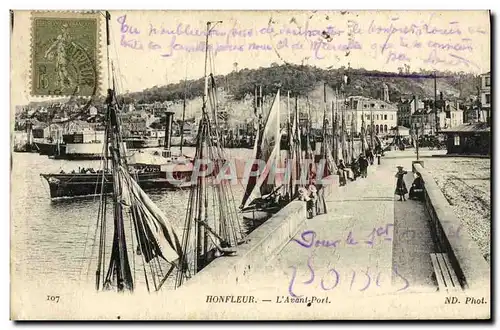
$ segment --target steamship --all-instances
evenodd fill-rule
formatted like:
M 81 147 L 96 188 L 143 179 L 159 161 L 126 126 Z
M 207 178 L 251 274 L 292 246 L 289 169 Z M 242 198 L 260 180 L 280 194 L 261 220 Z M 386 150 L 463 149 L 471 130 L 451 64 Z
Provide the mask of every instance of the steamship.
M 176 189 L 187 188 L 196 183 L 191 180 L 191 176 L 193 171 L 193 159 L 187 157 L 182 155 L 172 155 L 170 150 L 171 140 L 171 129 L 173 113 L 168 111 L 166 115 L 167 124 L 165 130 L 165 149 L 160 153 L 155 154 L 138 150 L 134 151 L 128 158 L 128 170 L 143 190 L 160 189 Z M 49 186 L 50 198 L 53 200 L 98 195 L 102 192 L 107 193 L 112 193 L 113 189 L 113 178 L 111 173 L 105 169 L 95 170 L 91 168 L 79 168 L 78 170 L 74 170 L 70 173 L 66 173 L 62 171 L 59 173 L 43 173 L 39 175 L 46 180 Z M 102 158 L 102 152 L 98 155 Z

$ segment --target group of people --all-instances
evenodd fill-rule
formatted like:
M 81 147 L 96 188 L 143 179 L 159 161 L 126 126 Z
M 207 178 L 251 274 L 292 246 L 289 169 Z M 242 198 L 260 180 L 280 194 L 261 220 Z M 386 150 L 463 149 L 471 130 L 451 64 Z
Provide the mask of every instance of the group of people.
M 381 151 L 376 149 L 375 151 L 376 155 L 371 150 L 367 150 L 366 153 L 361 153 L 357 159 L 353 159 L 348 168 L 342 159 L 339 160 L 338 171 L 341 186 L 346 185 L 347 179 L 356 180 L 357 177 L 366 178 L 368 166 L 373 165 L 375 156 L 377 157 L 379 166 L 380 164 Z M 326 204 L 324 197 L 324 189 L 320 189 L 313 181 L 309 186 L 300 188 L 299 191 L 299 200 L 307 202 L 307 208 L 308 218 L 312 218 L 316 215 L 327 213 Z M 398 170 L 395 176 L 397 179 L 395 193 L 400 197 L 399 201 L 406 201 L 407 193 L 409 199 L 417 199 L 422 200 L 424 197 L 424 182 L 420 173 L 416 172 L 416 176 L 409 191 L 406 186 L 404 176 L 409 173 L 401 166 L 397 166 Z
M 70 174 L 74 174 L 78 173 L 82 174 L 97 173 L 101 172 L 99 170 L 97 171 L 92 168 L 81 168 L 79 167 L 77 172 L 74 170 L 71 171 Z M 61 169 L 60 174 L 66 174 L 66 173 L 63 169 L 62 171 Z
M 339 176 L 340 186 L 343 186 L 347 184 L 347 180 L 349 179 L 352 181 L 356 180 L 358 177 L 365 178 L 367 177 L 367 172 L 368 166 L 374 164 L 375 156 L 374 152 L 370 149 L 368 149 L 363 153 L 361 153 L 357 159 L 355 158 L 352 159 L 349 168 L 342 159 L 339 160 L 338 171 Z M 380 161 L 381 153 L 376 149 L 376 156 L 378 160 L 378 164 L 380 165 Z
M 398 170 L 395 176 L 397 179 L 395 193 L 396 195 L 400 196 L 399 201 L 406 201 L 406 193 L 409 199 L 417 199 L 422 200 L 424 197 L 424 182 L 422 178 L 420 173 L 416 172 L 416 177 L 413 182 L 409 192 L 408 191 L 404 180 L 404 176 L 409 172 L 403 169 L 403 166 L 397 166 Z
M 136 167 L 133 167 L 130 171 L 130 173 L 144 173 L 159 172 L 160 170 L 160 168 L 159 167 L 151 166 L 145 166 L 140 168 Z
M 346 185 L 348 179 L 354 181 L 359 177 L 366 178 L 368 166 L 373 165 L 375 156 L 371 149 L 367 149 L 365 153 L 361 153 L 358 158 L 351 161 L 350 167 L 347 166 L 341 158 L 339 161 L 338 170 L 340 186 Z M 399 201 L 406 201 L 406 195 L 408 194 L 408 199 L 418 199 L 422 200 L 424 197 L 424 182 L 419 172 L 417 172 L 415 178 L 408 192 L 404 179 L 404 177 L 408 172 L 403 169 L 403 166 L 397 166 L 398 170 L 395 176 L 397 179 L 395 193 L 396 195 L 400 196 Z M 379 166 L 380 164 L 381 150 L 378 147 L 375 151 Z
M 326 202 L 324 198 L 324 190 L 320 187 L 319 191 L 315 184 L 313 183 L 307 187 L 303 187 L 299 188 L 299 200 L 306 202 L 307 217 L 312 218 L 316 215 L 323 214 L 327 213 Z
M 103 171 L 102 169 L 95 170 L 94 168 L 89 168 L 79 167 L 78 170 L 79 171 L 73 170 L 72 171 L 67 173 L 63 170 L 62 170 L 58 173 L 63 174 L 98 174 L 103 172 Z M 108 169 L 104 171 L 105 172 L 108 173 L 109 171 L 109 169 Z

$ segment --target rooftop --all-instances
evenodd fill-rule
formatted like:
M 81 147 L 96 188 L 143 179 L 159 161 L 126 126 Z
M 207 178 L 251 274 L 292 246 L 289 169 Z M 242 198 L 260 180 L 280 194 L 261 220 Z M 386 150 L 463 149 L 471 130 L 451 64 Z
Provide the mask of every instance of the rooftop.
M 490 132 L 491 130 L 491 126 L 486 123 L 467 123 L 469 124 L 465 124 L 458 126 L 441 130 L 441 132 L 445 133 L 449 133 L 470 132 Z

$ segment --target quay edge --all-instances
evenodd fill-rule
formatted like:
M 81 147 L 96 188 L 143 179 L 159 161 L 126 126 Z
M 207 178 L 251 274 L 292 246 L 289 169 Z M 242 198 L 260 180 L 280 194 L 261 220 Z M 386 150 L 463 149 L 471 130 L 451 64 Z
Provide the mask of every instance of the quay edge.
M 239 282 L 246 281 L 254 274 L 258 274 L 263 267 L 278 254 L 299 231 L 305 228 L 307 223 L 306 202 L 296 200 L 291 202 L 247 236 L 248 242 L 238 247 L 238 253 L 236 256 L 219 258 L 213 261 L 191 279 L 184 284 L 179 290 L 188 289 L 198 286 L 202 287 L 209 283 L 216 281 L 218 284 L 227 285 L 235 285 Z M 335 188 L 339 186 L 338 175 L 332 175 L 324 178 L 325 181 L 329 181 L 332 183 L 324 186 L 326 199 L 336 190 Z
M 461 231 L 461 235 L 456 235 L 456 231 L 461 225 L 453 210 L 432 176 L 421 164 L 413 163 L 413 171 L 420 173 L 424 182 L 425 198 L 425 207 L 430 216 L 433 236 L 437 247 L 443 253 L 447 253 L 450 259 L 453 268 L 457 275 L 462 286 L 466 289 L 482 289 L 486 286 L 490 287 L 490 267 L 480 252 L 479 248 L 466 231 Z

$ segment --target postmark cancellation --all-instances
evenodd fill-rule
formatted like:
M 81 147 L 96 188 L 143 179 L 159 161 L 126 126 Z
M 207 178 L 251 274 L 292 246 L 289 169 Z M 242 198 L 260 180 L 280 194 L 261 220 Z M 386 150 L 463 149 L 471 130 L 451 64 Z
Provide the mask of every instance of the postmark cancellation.
M 95 95 L 98 91 L 101 76 L 100 71 L 100 14 L 91 12 L 31 12 L 31 67 L 30 80 L 32 96 L 74 96 L 87 97 Z

